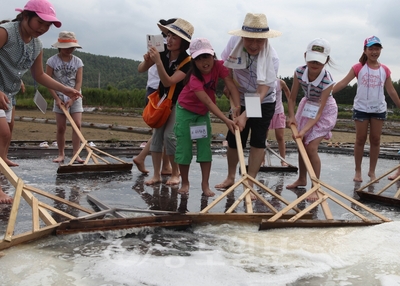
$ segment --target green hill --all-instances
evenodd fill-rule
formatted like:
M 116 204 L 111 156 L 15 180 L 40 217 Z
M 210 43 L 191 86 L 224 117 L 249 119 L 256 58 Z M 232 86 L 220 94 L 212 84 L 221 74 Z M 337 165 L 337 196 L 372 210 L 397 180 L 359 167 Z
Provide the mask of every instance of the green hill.
M 112 57 L 92 54 L 83 52 L 77 50 L 73 53 L 80 58 L 81 58 L 84 64 L 83 83 L 83 88 L 98 88 L 105 89 L 111 87 L 121 90 L 126 89 L 130 90 L 135 89 L 143 89 L 146 87 L 147 77 L 147 73 L 138 73 L 137 68 L 140 62 L 140 61 L 116 57 Z M 57 53 L 57 49 L 44 48 L 43 63 L 44 68 L 48 58 Z M 28 73 L 24 75 L 23 80 L 26 85 L 33 85 L 33 79 L 29 71 Z

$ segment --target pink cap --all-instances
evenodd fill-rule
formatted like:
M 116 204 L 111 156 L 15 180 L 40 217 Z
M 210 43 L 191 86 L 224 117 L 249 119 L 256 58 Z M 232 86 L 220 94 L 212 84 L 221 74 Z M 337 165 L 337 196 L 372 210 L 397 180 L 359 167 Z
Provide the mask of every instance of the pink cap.
M 57 19 L 55 10 L 52 5 L 51 3 L 46 0 L 29 0 L 26 4 L 23 9 L 19 8 L 16 8 L 15 11 L 21 12 L 26 10 L 29 11 L 35 12 L 41 19 L 47 22 L 51 22 L 58 28 L 62 26 L 61 22 Z
M 192 40 L 190 44 L 189 50 L 190 50 L 191 57 L 194 59 L 198 56 L 202 54 L 209 54 L 214 56 L 215 53 L 210 43 L 207 39 L 203 38 L 197 38 L 193 40 Z

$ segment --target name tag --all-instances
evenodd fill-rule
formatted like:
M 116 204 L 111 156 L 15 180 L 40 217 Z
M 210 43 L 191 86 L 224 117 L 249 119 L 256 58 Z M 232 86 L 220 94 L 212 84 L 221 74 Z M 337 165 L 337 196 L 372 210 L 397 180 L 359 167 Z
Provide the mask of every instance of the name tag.
M 190 125 L 190 129 L 191 139 L 194 140 L 198 139 L 207 138 L 208 136 L 206 123 L 199 123 L 201 124 L 196 124 Z
M 260 118 L 262 117 L 261 106 L 260 98 L 260 94 L 256 93 L 245 93 L 245 100 L 246 110 L 246 114 L 248 118 Z
M 320 104 L 316 102 L 308 101 L 307 101 L 304 107 L 302 112 L 302 116 L 305 117 L 313 119 L 315 119 L 320 107 Z

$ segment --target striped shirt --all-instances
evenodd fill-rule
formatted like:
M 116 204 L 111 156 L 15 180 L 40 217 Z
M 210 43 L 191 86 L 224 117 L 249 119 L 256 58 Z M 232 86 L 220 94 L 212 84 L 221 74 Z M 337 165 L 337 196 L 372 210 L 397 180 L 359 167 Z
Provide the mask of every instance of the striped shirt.
M 311 101 L 319 102 L 322 92 L 323 91 L 335 83 L 332 78 L 331 74 L 327 70 L 323 69 L 318 77 L 313 81 L 309 83 L 308 76 L 308 69 L 306 65 L 298 67 L 295 72 L 297 78 L 301 86 L 306 98 Z

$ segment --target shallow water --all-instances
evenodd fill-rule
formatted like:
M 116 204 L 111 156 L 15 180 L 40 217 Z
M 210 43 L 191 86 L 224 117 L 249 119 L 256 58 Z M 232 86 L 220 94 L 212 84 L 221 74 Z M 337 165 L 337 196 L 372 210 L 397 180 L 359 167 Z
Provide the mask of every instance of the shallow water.
M 5 255 L 1 260 L 0 285 L 211 285 L 400 285 L 400 210 L 396 208 L 366 203 L 374 210 L 393 220 L 393 222 L 367 227 L 325 228 L 293 228 L 258 231 L 258 225 L 244 224 L 198 225 L 184 231 L 148 228 L 108 232 L 53 236 L 3 251 Z M 40 160 L 26 159 L 17 160 L 21 167 L 12 169 L 25 183 L 79 203 L 85 207 L 92 208 L 85 198 L 88 193 L 111 206 L 151 209 L 200 211 L 207 203 L 211 203 L 214 198 L 205 199 L 201 197 L 199 164 L 191 163 L 191 191 L 187 200 L 177 194 L 177 189 L 161 185 L 153 187 L 143 186 L 143 182 L 147 177 L 139 174 L 134 168 L 131 173 L 121 174 L 83 175 L 56 175 L 57 165 L 51 163 L 49 157 Z M 320 154 L 323 166 L 321 180 L 351 197 L 360 186 L 353 183 L 353 156 Z M 297 173 L 260 173 L 256 178 L 291 202 L 303 193 L 287 190 L 283 187 L 297 179 Z M 214 156 L 210 185 L 214 185 L 222 181 L 226 174 L 226 159 L 223 154 Z M 22 202 L 17 219 L 16 233 L 31 229 L 30 207 Z M 330 201 L 329 204 L 335 219 L 353 219 L 353 215 Z M 242 187 L 237 187 L 233 198 L 223 199 L 211 212 L 224 212 L 226 208 L 242 191 Z M 396 161 L 379 159 L 377 171 L 378 175 L 397 165 Z M 0 222 L 0 236 L 4 235 L 9 207 L 2 211 Z M 290 153 L 287 160 L 297 166 L 297 154 Z M 386 179 L 373 186 L 377 191 L 388 183 Z M 320 208 L 313 215 L 323 220 L 323 213 Z M 262 194 L 279 208 L 280 202 L 272 201 L 270 195 Z M 254 210 L 262 211 L 263 207 L 254 202 Z M 364 158 L 364 170 L 367 170 L 368 158 Z M 13 188 L 5 187 L 6 191 L 13 195 Z M 243 204 L 239 204 L 237 212 L 243 212 Z M 145 163 L 150 169 L 151 163 L 150 156 Z M 386 192 L 394 193 L 398 186 Z M 279 164 L 272 158 L 273 165 Z

